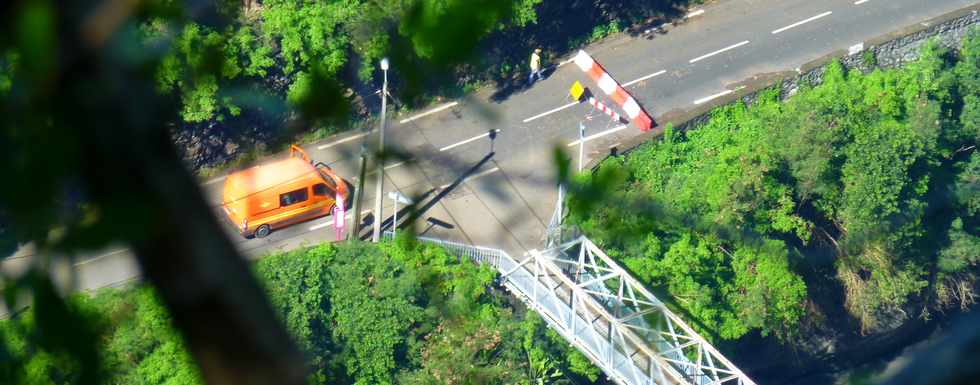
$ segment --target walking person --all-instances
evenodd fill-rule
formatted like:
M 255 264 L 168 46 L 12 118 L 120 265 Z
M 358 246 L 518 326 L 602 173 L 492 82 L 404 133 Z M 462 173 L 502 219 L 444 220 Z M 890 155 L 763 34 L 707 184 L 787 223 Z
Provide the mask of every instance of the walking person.
M 541 59 L 540 55 L 542 51 L 540 48 L 536 48 L 531 55 L 530 62 L 530 72 L 528 80 L 528 86 L 532 85 L 537 80 L 543 79 L 542 71 L 541 66 Z

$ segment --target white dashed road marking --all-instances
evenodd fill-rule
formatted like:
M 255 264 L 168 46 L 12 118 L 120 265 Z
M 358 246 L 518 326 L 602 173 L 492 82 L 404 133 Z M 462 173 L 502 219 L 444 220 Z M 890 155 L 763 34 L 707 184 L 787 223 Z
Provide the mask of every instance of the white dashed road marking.
M 553 113 L 569 108 L 580 103 L 579 101 L 575 101 L 548 111 L 531 117 L 523 120 L 524 124 L 534 120 Z
M 663 70 L 656 72 L 622 84 L 622 87 L 627 87 L 634 84 L 666 73 L 666 70 Z
M 368 135 L 374 132 L 373 130 L 367 132 L 361 133 L 330 143 L 318 146 L 317 149 L 322 150 L 344 143 L 358 139 Z
M 718 50 L 701 56 L 693 59 L 689 60 L 689 63 L 693 63 L 724 52 L 737 48 L 750 43 L 749 39 L 735 44 Z
M 576 140 L 568 144 L 567 146 L 570 147 L 578 145 L 582 142 L 586 142 L 592 140 L 626 129 L 629 125 L 621 125 L 611 129 L 595 134 L 586 137 L 580 140 Z
M 407 163 L 409 161 L 403 161 L 391 164 L 384 167 L 385 170 L 389 170 L 403 165 Z M 376 173 L 377 173 L 377 169 L 375 168 L 370 171 L 367 172 L 367 175 L 372 175 Z M 355 181 L 358 177 L 354 177 Z
M 772 31 L 771 34 L 776 34 L 801 25 L 827 16 L 832 14 L 832 11 L 828 11 L 818 15 L 805 19 L 789 25 Z
M 399 123 L 404 124 L 423 117 L 436 113 L 455 106 L 459 104 L 457 101 L 454 101 L 442 106 L 433 109 L 415 116 L 401 120 Z
M 440 153 L 441 152 L 460 146 L 474 141 L 485 137 L 489 136 L 489 132 L 482 134 L 465 140 L 454 144 L 449 145 L 439 149 Z M 500 132 L 500 129 L 496 129 L 495 132 Z
M 558 112 L 576 105 L 580 103 L 579 101 L 575 101 L 558 107 L 553 109 L 525 119 L 524 118 L 523 123 L 527 123 L 545 116 Z M 668 71 L 662 70 L 657 72 L 656 72 L 622 84 L 622 87 L 627 87 L 648 79 L 664 74 Z

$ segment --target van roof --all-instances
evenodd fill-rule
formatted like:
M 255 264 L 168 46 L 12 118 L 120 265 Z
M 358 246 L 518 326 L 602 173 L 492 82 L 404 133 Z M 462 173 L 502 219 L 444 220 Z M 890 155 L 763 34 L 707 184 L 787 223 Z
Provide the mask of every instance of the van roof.
M 258 192 L 273 189 L 278 186 L 317 176 L 316 169 L 309 163 L 299 158 L 291 157 L 286 159 L 254 167 L 234 173 L 228 176 L 225 184 L 226 188 L 226 194 L 224 198 L 226 204 Z

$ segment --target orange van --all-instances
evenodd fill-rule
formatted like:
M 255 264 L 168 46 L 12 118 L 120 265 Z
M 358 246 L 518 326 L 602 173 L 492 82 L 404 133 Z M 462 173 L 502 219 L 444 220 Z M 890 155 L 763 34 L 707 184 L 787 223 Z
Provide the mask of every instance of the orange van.
M 338 193 L 344 197 L 344 202 L 349 202 L 347 184 L 327 166 L 321 163 L 314 164 L 300 147 L 292 145 L 289 158 L 264 165 L 254 167 L 231 174 L 226 179 L 223 190 L 223 208 L 228 217 L 244 237 L 248 238 L 253 236 L 262 238 L 270 234 L 272 230 L 331 214 Z

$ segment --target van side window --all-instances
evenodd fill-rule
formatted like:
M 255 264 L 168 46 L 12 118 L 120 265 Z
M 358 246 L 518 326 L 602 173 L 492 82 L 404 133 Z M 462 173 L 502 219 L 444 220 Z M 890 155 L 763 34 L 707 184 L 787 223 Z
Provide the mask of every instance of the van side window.
M 304 189 L 300 189 L 288 192 L 289 193 L 280 194 L 280 206 L 282 207 L 287 206 L 305 201 L 308 199 L 308 192 L 307 188 L 302 188 Z
M 314 196 L 329 196 L 329 191 L 326 185 L 322 183 L 318 183 L 320 184 L 315 184 L 313 187 L 313 192 Z

